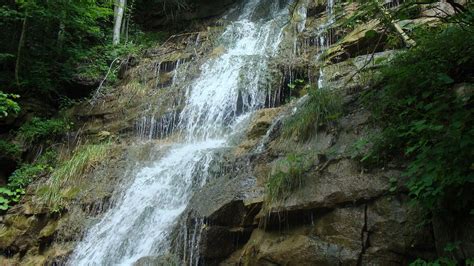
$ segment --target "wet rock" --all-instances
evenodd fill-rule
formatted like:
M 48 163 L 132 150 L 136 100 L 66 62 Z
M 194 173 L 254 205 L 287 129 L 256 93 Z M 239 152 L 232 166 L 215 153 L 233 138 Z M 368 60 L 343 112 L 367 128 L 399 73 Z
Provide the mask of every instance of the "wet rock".
M 201 235 L 200 257 L 204 260 L 206 265 L 213 265 L 225 259 L 229 256 L 237 249 L 247 242 L 253 229 L 237 228 L 231 228 L 220 226 L 214 226 L 210 225 L 205 227 Z
M 249 245 L 244 248 L 240 260 L 244 265 L 336 265 L 340 264 L 349 265 L 356 265 L 357 261 L 358 253 L 352 251 L 331 243 L 326 242 L 315 236 L 307 235 L 293 231 L 281 233 L 266 232 L 257 228 L 252 235 L 249 241 Z M 223 265 L 227 265 L 224 261 Z
M 255 178 L 246 176 L 242 176 L 227 180 L 222 179 L 206 186 L 201 192 L 194 195 L 188 208 L 194 211 L 198 217 L 205 217 L 211 224 L 229 226 L 236 226 L 253 224 L 253 217 L 247 217 L 253 208 L 259 209 L 257 206 L 261 204 L 263 192 L 261 188 L 256 187 L 256 182 Z
M 150 256 L 141 258 L 134 263 L 133 266 L 165 266 L 176 265 L 180 265 L 180 261 L 175 255 L 171 254 L 165 254 L 167 255 L 157 256 Z
M 396 196 L 386 196 L 368 204 L 367 203 L 366 226 L 367 241 L 364 246 L 365 250 L 362 260 L 364 264 L 393 265 L 408 264 L 410 261 L 420 257 L 428 257 L 434 253 L 434 240 L 429 226 L 421 226 L 423 218 L 419 209 L 409 205 L 409 201 L 407 197 L 402 195 Z
M 285 199 L 280 202 L 271 204 L 269 207 L 277 211 L 287 211 L 324 208 L 333 208 L 339 205 L 347 203 L 364 201 L 381 196 L 389 190 L 389 178 L 384 173 L 376 174 L 363 173 L 358 165 L 355 161 L 347 159 L 342 159 L 329 163 L 326 170 L 322 172 L 314 171 L 303 178 L 304 186 L 290 195 L 287 199 Z
M 360 25 L 347 35 L 335 45 L 328 49 L 327 54 L 327 60 L 335 63 L 343 61 L 360 55 L 364 55 L 382 51 L 386 49 L 385 44 L 387 37 L 380 29 L 379 21 L 373 20 L 368 23 Z
M 266 134 L 273 122 L 275 118 L 279 113 L 283 109 L 279 108 L 270 108 L 257 111 L 248 127 L 249 128 L 246 133 L 246 135 L 234 152 L 237 156 L 242 155 L 256 148 L 256 147 L 260 142 L 262 137 Z

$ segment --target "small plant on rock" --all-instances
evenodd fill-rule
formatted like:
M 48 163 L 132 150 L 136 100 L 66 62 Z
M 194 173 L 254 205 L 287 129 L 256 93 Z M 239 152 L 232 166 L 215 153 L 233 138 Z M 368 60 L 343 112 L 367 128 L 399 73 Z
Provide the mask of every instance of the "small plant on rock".
M 311 88 L 308 92 L 308 98 L 291 117 L 288 118 L 283 129 L 283 136 L 287 138 L 294 138 L 300 141 L 305 141 L 316 135 L 318 128 L 323 125 L 333 121 L 339 118 L 342 112 L 342 101 L 339 93 L 335 91 L 327 89 L 319 89 Z
M 280 161 L 276 166 L 273 172 L 270 176 L 267 185 L 267 194 L 271 203 L 277 200 L 283 199 L 289 196 L 291 192 L 295 190 L 301 186 L 303 182 L 303 175 L 307 167 L 303 157 L 295 154 L 289 154 L 286 158 Z

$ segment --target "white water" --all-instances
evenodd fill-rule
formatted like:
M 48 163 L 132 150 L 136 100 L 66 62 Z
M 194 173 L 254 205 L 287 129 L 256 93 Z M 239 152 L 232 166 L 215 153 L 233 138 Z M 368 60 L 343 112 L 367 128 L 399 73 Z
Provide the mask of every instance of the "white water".
M 75 250 L 68 264 L 73 265 L 131 265 L 142 257 L 164 254 L 169 248 L 169 233 L 188 203 L 193 191 L 205 184 L 208 177 L 208 168 L 213 159 L 213 152 L 229 145 L 227 141 L 232 131 L 242 126 L 235 126 L 254 111 L 264 106 L 265 102 L 264 75 L 266 71 L 269 58 L 276 55 L 282 36 L 283 26 L 288 19 L 286 4 L 280 7 L 277 0 L 269 7 L 270 11 L 265 17 L 257 20 L 253 18 L 260 3 L 260 0 L 251 0 L 245 5 L 239 18 L 228 26 L 219 41 L 226 51 L 217 58 L 210 60 L 201 67 L 201 76 L 187 89 L 185 106 L 179 117 L 178 128 L 184 137 L 181 142 L 170 145 L 166 154 L 152 165 L 138 170 L 131 183 L 127 185 L 114 207 L 108 211 L 100 221 L 91 227 Z
M 335 0 L 328 0 L 326 6 L 327 18 L 326 22 L 319 26 L 317 34 L 317 40 L 319 47 L 319 49 L 316 60 L 321 61 L 321 58 L 325 51 L 332 45 L 332 41 L 333 37 L 331 33 L 331 26 L 335 23 L 335 19 L 334 10 Z M 324 71 L 324 62 L 321 62 L 320 70 L 319 68 L 318 88 L 324 88 L 325 84 L 324 83 L 325 76 Z

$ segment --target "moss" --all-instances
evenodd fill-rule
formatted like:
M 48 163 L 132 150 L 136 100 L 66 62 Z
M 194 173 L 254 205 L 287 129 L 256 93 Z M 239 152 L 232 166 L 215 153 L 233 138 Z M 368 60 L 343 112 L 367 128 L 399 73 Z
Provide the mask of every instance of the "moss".
M 33 220 L 23 215 L 17 214 L 13 215 L 9 215 L 5 217 L 5 224 L 9 226 L 14 227 L 20 230 L 26 230 L 31 227 Z
M 51 236 L 55 233 L 58 226 L 58 221 L 52 221 L 49 223 L 40 231 L 39 236 L 41 238 L 46 238 Z
M 47 259 L 43 256 L 38 255 L 36 256 L 27 257 L 27 258 L 23 260 L 22 265 L 29 266 L 46 265 Z
M 4 225 L 0 225 L 0 250 L 4 250 L 11 246 L 19 236 L 23 234 L 23 231 L 13 227 L 8 227 Z

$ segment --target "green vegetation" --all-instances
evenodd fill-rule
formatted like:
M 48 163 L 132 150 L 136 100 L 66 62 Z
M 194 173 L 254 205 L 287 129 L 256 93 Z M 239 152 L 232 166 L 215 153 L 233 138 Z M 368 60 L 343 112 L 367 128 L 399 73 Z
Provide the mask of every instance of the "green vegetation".
M 59 90 L 61 82 L 66 82 L 72 79 L 75 71 L 73 67 L 80 61 L 82 53 L 89 48 L 100 43 L 101 39 L 106 37 L 105 26 L 109 17 L 113 14 L 110 1 L 47 1 L 26 0 L 22 1 L 9 1 L 0 7 L 1 24 L 0 37 L 5 41 L 2 45 L 3 53 L 2 70 L 0 82 L 11 88 L 16 87 L 18 92 L 24 93 L 26 89 L 32 89 L 45 95 Z M 7 36 L 18 36 L 11 39 Z
M 453 259 L 442 257 L 444 258 L 440 258 L 433 261 L 427 261 L 420 259 L 418 259 L 410 264 L 410 266 L 455 266 L 459 265 L 457 261 Z M 472 259 L 468 259 L 465 261 L 465 265 L 470 266 L 474 265 L 474 260 Z
M 48 182 L 37 189 L 36 193 L 40 200 L 44 204 L 53 211 L 60 211 L 64 206 L 65 202 L 64 198 L 70 198 L 71 194 L 78 192 L 73 188 L 64 189 L 65 187 L 74 183 L 89 170 L 103 161 L 107 153 L 109 147 L 109 143 L 104 143 L 100 144 L 92 144 L 80 146 L 73 151 L 70 156 L 58 159 L 58 154 L 54 149 L 49 149 L 31 164 L 24 164 L 19 168 L 9 177 L 7 186 L 0 188 L 0 210 L 4 211 L 20 201 L 21 197 L 25 194 L 26 187 L 34 181 L 42 177 L 48 176 Z
M 19 98 L 19 95 L 13 94 L 7 94 L 1 91 L 0 92 L 0 119 L 8 116 L 12 114 L 16 114 L 20 111 L 20 107 L 17 102 L 13 100 Z
M 86 97 L 97 83 L 105 77 L 111 67 L 110 81 L 114 80 L 118 71 L 121 61 L 116 59 L 123 58 L 130 54 L 136 54 L 144 47 L 151 44 L 150 38 L 155 43 L 163 39 L 163 34 L 144 34 L 133 20 L 132 14 L 137 6 L 141 5 L 144 0 L 128 2 L 128 6 L 123 7 L 125 15 L 119 29 L 122 35 L 118 43 L 112 44 L 112 31 L 114 24 L 114 9 L 118 1 L 103 0 L 95 1 L 56 1 L 23 0 L 19 1 L 7 1 L 0 5 L 0 38 L 3 42 L 0 52 L 0 83 L 3 91 L 22 95 L 24 97 L 39 97 L 52 100 L 61 96 Z M 91 85 L 93 88 L 70 86 L 77 81 Z M 5 95 L 0 93 L 0 113 L 5 113 L 2 109 Z M 87 91 L 77 91 L 79 89 Z
M 52 211 L 59 211 L 64 207 L 65 201 L 64 203 L 65 194 L 70 193 L 70 190 L 64 191 L 65 185 L 75 182 L 89 170 L 103 161 L 107 153 L 109 147 L 109 143 L 105 143 L 101 144 L 92 144 L 80 146 L 72 153 L 71 157 L 62 160 L 52 172 L 47 184 L 39 187 L 37 193 L 43 203 L 45 203 Z
M 366 160 L 374 162 L 382 162 L 386 159 L 404 157 L 409 163 L 405 175 L 410 178 L 407 184 L 411 196 L 419 202 L 428 210 L 441 210 L 449 205 L 449 209 L 468 213 L 474 202 L 473 188 L 474 184 L 473 160 L 474 154 L 474 121 L 472 89 L 474 78 L 474 36 L 471 29 L 459 24 L 449 24 L 440 27 L 420 30 L 414 35 L 417 46 L 396 57 L 392 62 L 381 69 L 381 84 L 378 89 L 370 91 L 365 97 L 365 105 L 373 112 L 376 123 L 383 126 L 382 133 L 372 139 L 372 148 Z
M 283 136 L 287 138 L 294 138 L 300 141 L 306 141 L 315 135 L 319 126 L 326 124 L 337 119 L 341 115 L 342 109 L 342 103 L 341 98 L 338 92 L 323 88 L 321 89 L 309 88 L 308 94 L 308 98 L 299 108 L 294 115 L 288 118 L 284 125 L 283 132 Z
M 35 117 L 29 121 L 21 126 L 18 132 L 18 139 L 24 143 L 29 145 L 39 141 L 44 141 L 53 139 L 64 134 L 71 129 L 71 123 L 70 123 L 63 119 L 43 119 Z
M 289 154 L 287 157 L 280 161 L 279 161 L 274 170 L 270 176 L 267 183 L 267 194 L 269 198 L 270 202 L 274 202 L 280 199 L 283 199 L 289 196 L 291 192 L 302 186 L 303 180 L 303 174 L 307 168 L 307 164 L 302 156 L 294 154 Z
M 8 184 L 6 187 L 0 187 L 0 210 L 5 211 L 14 204 L 20 201 L 22 195 L 24 195 L 26 187 L 32 182 L 42 176 L 46 175 L 52 171 L 52 167 L 55 163 L 56 159 L 56 153 L 52 150 L 48 150 L 33 163 L 29 164 L 24 164 L 18 169 L 9 177 Z
M 20 147 L 19 146 L 15 144 L 4 140 L 0 140 L 0 158 L 5 157 L 14 158 L 18 160 L 20 159 L 21 151 Z

